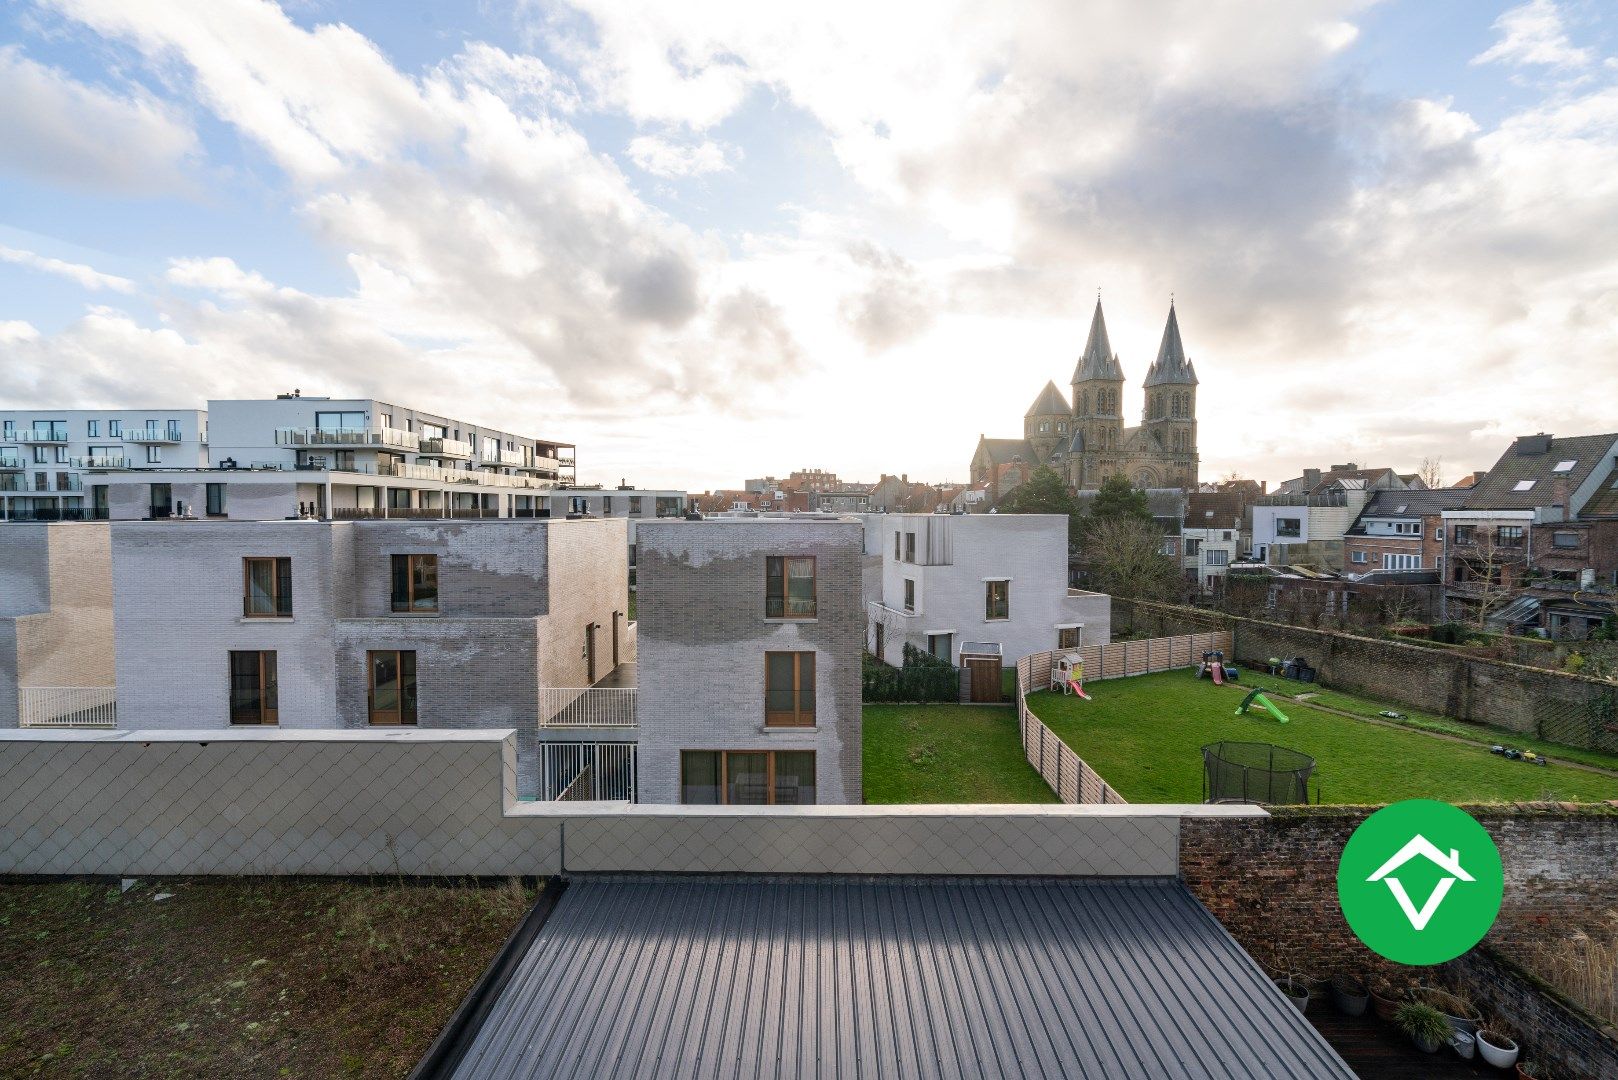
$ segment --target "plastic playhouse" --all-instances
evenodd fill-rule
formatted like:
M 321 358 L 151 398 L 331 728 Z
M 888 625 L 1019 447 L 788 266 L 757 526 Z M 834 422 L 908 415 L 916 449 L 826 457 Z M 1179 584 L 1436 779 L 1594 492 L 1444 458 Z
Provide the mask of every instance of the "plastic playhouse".
M 1197 667 L 1196 678 L 1211 678 L 1216 685 L 1222 685 L 1227 681 L 1238 681 L 1240 676 L 1237 669 L 1224 663 L 1224 656 L 1222 650 L 1203 653 L 1201 664 Z
M 1055 654 L 1052 659 L 1051 674 L 1051 689 L 1061 690 L 1065 694 L 1074 694 L 1085 700 L 1092 700 L 1083 687 L 1084 665 L 1078 653 L 1070 652 Z

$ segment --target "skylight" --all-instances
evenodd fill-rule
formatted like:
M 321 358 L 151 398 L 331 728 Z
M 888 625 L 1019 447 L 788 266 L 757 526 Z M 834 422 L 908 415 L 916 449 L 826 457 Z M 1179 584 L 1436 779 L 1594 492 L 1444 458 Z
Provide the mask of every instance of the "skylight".
M 1535 486 L 1536 480 L 1521 480 L 1516 483 L 1513 490 L 1516 492 L 1526 492 L 1531 490 Z
M 1563 460 L 1558 463 L 1552 472 L 1557 473 L 1566 473 L 1572 471 L 1577 465 L 1577 460 Z

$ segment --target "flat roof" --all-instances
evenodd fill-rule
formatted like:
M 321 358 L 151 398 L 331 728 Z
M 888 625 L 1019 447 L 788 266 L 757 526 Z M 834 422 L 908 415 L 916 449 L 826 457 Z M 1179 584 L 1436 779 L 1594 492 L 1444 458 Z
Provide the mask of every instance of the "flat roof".
M 455 1076 L 489 1078 L 576 1075 L 632 1077 L 784 1076 L 952 1077 L 962 1075 L 1119 1077 L 1354 1077 L 1352 1071 L 1183 885 L 1167 879 L 1127 880 L 936 878 L 649 878 L 574 879 L 496 998 L 456 1068 Z

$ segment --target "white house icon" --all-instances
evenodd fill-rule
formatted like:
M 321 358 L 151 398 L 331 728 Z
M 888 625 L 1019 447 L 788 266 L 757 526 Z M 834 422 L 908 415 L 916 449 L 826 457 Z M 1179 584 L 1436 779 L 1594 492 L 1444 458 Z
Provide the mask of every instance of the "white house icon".
M 1460 866 L 1457 849 L 1451 849 L 1447 856 L 1419 833 L 1368 878 L 1368 882 L 1385 880 L 1397 901 L 1416 931 L 1422 931 L 1456 880 L 1471 882 L 1476 880 Z M 1401 882 L 1390 874 L 1416 855 L 1422 855 L 1449 875 L 1441 879 L 1425 903 L 1419 910 L 1415 907 Z

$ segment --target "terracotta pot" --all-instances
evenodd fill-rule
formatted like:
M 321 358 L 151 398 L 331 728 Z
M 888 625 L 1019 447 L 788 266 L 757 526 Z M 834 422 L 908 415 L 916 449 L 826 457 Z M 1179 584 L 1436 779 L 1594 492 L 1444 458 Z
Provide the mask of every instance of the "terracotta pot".
M 1379 1018 L 1390 1023 L 1394 1021 L 1394 1016 L 1399 1006 L 1403 1002 L 1403 998 L 1398 996 L 1387 996 L 1373 988 L 1370 993 L 1374 1011 Z M 1397 990 L 1392 992 L 1398 994 Z

